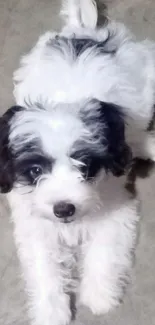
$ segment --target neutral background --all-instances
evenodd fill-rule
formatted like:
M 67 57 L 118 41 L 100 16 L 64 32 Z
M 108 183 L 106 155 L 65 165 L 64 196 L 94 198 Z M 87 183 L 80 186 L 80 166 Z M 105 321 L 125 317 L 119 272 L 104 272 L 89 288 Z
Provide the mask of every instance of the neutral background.
M 138 182 L 139 191 L 142 202 L 142 212 L 143 218 L 141 226 L 141 234 L 137 252 L 137 257 L 135 270 L 133 276 L 133 282 L 130 287 L 124 303 L 121 307 L 114 312 L 103 317 L 95 318 L 85 309 L 80 310 L 75 325 L 100 325 L 155 325 L 155 174 L 147 180 Z M 0 0 L 0 105 L 1 112 L 4 112 L 13 101 L 12 94 L 12 72 L 17 67 L 20 55 L 29 50 L 36 41 L 39 35 L 45 31 L 51 29 L 59 29 L 61 23 L 58 17 L 58 13 L 61 0 Z M 23 290 L 23 284 L 20 278 L 20 271 L 12 236 L 12 226 L 9 222 L 9 212 L 3 195 L 0 199 L 0 325 L 28 325 L 26 314 L 26 300 Z M 109 5 L 109 15 L 114 18 L 124 21 L 140 39 L 148 37 L 155 40 L 155 0 L 106 0 Z

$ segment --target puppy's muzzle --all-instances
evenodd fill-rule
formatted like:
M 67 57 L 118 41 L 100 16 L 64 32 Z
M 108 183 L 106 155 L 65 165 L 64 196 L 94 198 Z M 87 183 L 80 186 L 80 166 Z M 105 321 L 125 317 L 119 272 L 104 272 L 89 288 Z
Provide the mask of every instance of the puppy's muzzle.
M 62 201 L 57 203 L 56 203 L 53 208 L 53 211 L 56 217 L 60 219 L 65 223 L 71 222 L 74 219 L 72 218 L 75 213 L 76 209 L 74 205 L 70 203 Z

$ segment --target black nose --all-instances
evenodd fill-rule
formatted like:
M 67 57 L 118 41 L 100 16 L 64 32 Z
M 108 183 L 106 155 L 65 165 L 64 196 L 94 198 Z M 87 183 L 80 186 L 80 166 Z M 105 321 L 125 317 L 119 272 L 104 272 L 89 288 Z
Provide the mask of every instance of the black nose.
M 74 215 L 75 211 L 75 206 L 72 204 L 64 202 L 57 202 L 59 203 L 55 204 L 53 210 L 56 217 L 61 218 L 66 218 Z

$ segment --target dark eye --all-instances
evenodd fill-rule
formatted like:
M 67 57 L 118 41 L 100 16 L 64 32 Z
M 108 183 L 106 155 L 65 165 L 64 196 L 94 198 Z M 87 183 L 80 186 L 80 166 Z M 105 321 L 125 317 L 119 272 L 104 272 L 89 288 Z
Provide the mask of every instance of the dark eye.
M 42 175 L 43 171 L 42 167 L 38 165 L 34 165 L 30 167 L 26 170 L 25 174 L 30 180 L 30 181 L 34 183 L 37 179 L 38 177 Z

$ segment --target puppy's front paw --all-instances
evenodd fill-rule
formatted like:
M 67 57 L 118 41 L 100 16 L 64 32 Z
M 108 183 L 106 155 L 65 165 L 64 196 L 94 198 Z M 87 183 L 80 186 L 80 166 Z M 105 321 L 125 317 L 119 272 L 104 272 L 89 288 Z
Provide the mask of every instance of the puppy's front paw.
M 92 287 L 92 290 L 86 291 L 81 294 L 80 301 L 81 303 L 91 309 L 92 313 L 98 315 L 105 314 L 117 307 L 122 301 L 123 296 L 123 292 L 119 292 L 121 291 L 119 289 L 117 294 L 117 292 L 113 292 L 113 290 L 109 290 L 102 288 L 103 290 L 99 292 L 95 292 Z

